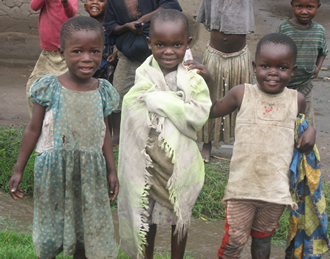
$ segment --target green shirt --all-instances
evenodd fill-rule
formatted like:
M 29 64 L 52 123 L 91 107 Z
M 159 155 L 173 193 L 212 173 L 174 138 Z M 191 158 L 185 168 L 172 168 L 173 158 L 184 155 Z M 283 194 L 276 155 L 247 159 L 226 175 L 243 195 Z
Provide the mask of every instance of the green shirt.
M 316 62 L 319 55 L 326 56 L 329 50 L 327 46 L 326 39 L 325 30 L 322 25 L 312 21 L 309 27 L 302 27 L 295 25 L 288 20 L 284 20 L 278 27 L 277 32 L 282 33 L 287 35 L 294 40 L 297 46 L 298 52 L 296 63 L 298 67 L 295 73 L 292 77 L 288 85 L 289 88 L 296 88 L 309 82 L 314 74 L 316 69 Z

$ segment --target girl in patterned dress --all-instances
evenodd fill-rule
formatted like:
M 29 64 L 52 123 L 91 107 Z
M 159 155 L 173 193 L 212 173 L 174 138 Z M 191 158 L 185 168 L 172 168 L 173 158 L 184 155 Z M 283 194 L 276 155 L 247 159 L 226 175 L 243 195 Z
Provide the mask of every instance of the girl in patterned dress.
M 18 187 L 22 179 L 24 168 L 37 142 L 34 176 L 34 195 L 35 203 L 33 227 L 33 241 L 39 258 L 54 258 L 62 251 L 65 256 L 74 255 L 74 258 L 117 258 L 117 250 L 109 202 L 116 198 L 119 187 L 112 148 L 110 134 L 108 128 L 107 118 L 118 105 L 118 94 L 108 81 L 91 77 L 100 65 L 104 41 L 102 25 L 91 17 L 75 17 L 64 23 L 61 29 L 61 46 L 60 51 L 62 58 L 66 61 L 69 71 L 59 76 L 45 75 L 34 82 L 30 91 L 31 98 L 35 104 L 32 118 L 25 131 L 14 172 L 9 184 L 10 195 L 16 200 L 23 197 L 23 193 Z M 107 183 L 107 179 L 110 186 L 108 196 Z

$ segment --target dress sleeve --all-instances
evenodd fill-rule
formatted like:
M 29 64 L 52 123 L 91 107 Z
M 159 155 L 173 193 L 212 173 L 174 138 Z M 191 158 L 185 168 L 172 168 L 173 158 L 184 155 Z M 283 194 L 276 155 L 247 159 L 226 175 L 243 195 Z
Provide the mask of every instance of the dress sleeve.
M 56 76 L 48 74 L 48 75 L 43 76 L 36 80 L 32 85 L 29 92 L 30 97 L 32 101 L 37 103 L 45 107 L 46 107 L 46 111 L 47 111 L 52 107 L 55 96 L 59 94 L 58 92 L 59 86 L 59 82 Z
M 119 104 L 119 95 L 117 91 L 115 89 L 107 80 L 103 79 L 99 79 L 99 89 L 102 99 L 103 105 L 103 109 L 104 117 L 105 117 L 109 116 L 112 112 L 113 110 L 117 109 L 117 108 Z

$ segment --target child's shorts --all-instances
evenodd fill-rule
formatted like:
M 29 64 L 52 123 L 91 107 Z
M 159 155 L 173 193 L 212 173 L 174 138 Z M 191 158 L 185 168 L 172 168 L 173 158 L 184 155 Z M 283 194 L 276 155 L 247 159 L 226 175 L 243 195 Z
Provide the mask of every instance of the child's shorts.
M 250 235 L 253 237 L 263 238 L 273 234 L 274 230 L 278 228 L 278 222 L 286 206 L 262 201 L 250 200 L 227 200 L 226 218 L 225 229 L 226 232 L 223 238 L 222 243 L 218 251 L 218 256 L 225 259 L 230 258 L 240 258 L 240 255 Z
M 177 217 L 174 211 L 166 207 L 161 205 L 151 197 L 149 195 L 149 209 L 146 210 L 149 216 L 146 222 L 150 225 L 155 224 L 159 224 L 176 225 L 177 219 Z

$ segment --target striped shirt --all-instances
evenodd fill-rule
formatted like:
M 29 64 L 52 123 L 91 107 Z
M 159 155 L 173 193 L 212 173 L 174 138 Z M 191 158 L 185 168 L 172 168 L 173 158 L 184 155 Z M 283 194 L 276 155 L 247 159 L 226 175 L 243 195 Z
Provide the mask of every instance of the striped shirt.
M 327 46 L 326 39 L 325 30 L 322 25 L 312 21 L 309 27 L 302 27 L 295 25 L 288 20 L 284 20 L 278 27 L 277 32 L 285 34 L 292 38 L 296 44 L 298 49 L 298 53 L 296 63 L 298 67 L 295 73 L 292 77 L 288 85 L 289 88 L 296 88 L 309 82 L 314 74 L 316 69 L 316 62 L 319 55 L 326 56 L 329 50 Z

